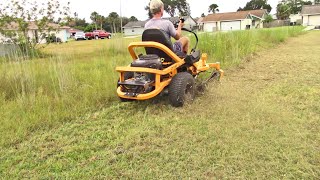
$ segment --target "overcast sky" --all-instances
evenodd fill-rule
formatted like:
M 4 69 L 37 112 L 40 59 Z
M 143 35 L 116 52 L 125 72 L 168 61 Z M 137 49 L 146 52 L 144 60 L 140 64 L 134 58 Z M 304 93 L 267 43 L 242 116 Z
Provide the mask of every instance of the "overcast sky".
M 89 21 L 91 12 L 96 11 L 100 14 L 106 16 L 111 12 L 116 12 L 120 15 L 120 0 L 90 0 L 86 1 L 72 0 L 60 0 L 60 2 L 64 2 L 71 1 L 71 11 L 78 13 L 80 18 L 85 18 Z M 236 11 L 239 7 L 243 7 L 250 0 L 187 0 L 191 7 L 191 17 L 199 17 L 203 13 L 208 14 L 208 8 L 210 4 L 215 3 L 219 5 L 220 12 L 232 12 Z M 122 15 L 126 17 L 134 16 L 138 18 L 139 20 L 143 20 L 147 19 L 147 13 L 143 8 L 148 4 L 149 0 L 121 0 L 122 8 Z M 275 12 L 275 10 L 278 0 L 268 0 L 268 2 L 273 8 L 272 12 Z
M 57 0 L 63 4 L 70 2 L 71 13 L 77 12 L 80 18 L 84 18 L 88 21 L 90 21 L 90 14 L 95 11 L 104 16 L 108 16 L 110 12 L 116 12 L 120 15 L 120 0 L 89 0 L 85 1 L 79 0 Z M 186 0 L 190 4 L 191 12 L 191 16 L 195 18 L 201 16 L 202 13 L 208 14 L 208 6 L 214 3 L 219 5 L 220 12 L 234 12 L 240 7 L 244 7 L 246 3 L 251 0 Z M 122 10 L 122 16 L 129 17 L 134 16 L 141 20 L 146 20 L 148 17 L 147 12 L 144 8 L 149 2 L 149 0 L 121 0 Z M 276 7 L 279 0 L 268 0 L 268 2 L 273 8 L 271 13 L 275 13 Z M 0 0 L 0 1 L 5 2 L 10 0 Z

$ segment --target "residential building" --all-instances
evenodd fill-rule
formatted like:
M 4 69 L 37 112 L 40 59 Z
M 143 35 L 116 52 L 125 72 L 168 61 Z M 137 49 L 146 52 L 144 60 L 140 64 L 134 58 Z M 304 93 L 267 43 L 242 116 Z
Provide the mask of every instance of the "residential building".
M 124 35 L 127 36 L 142 35 L 143 31 L 144 31 L 144 27 L 147 21 L 134 21 L 127 23 L 123 28 L 124 31 Z
M 201 17 L 197 19 L 197 26 L 199 31 L 203 31 L 204 24 L 203 21 L 204 17 Z
M 205 17 L 204 18 L 202 22 L 204 23 L 204 31 L 208 32 L 219 31 L 241 30 L 250 29 L 263 28 L 263 21 L 265 17 L 267 14 L 267 10 L 261 9 L 262 10 L 257 10 L 243 11 L 224 13 L 220 13 L 210 14 Z
M 27 32 L 28 38 L 33 39 L 34 39 L 40 44 L 46 43 L 46 38 L 41 36 L 45 35 L 46 37 L 52 34 L 56 36 L 55 37 L 60 39 L 62 43 L 63 42 L 66 42 L 70 36 L 69 29 L 71 28 L 67 26 L 61 26 L 57 24 L 53 23 L 50 23 L 46 26 L 49 28 L 47 28 L 41 32 L 44 34 L 40 34 L 40 31 L 35 21 L 30 21 L 28 24 L 28 30 Z M 6 28 L 3 28 L 9 31 L 18 31 L 19 29 L 19 24 L 12 22 L 13 23 L 8 24 Z M 3 40 L 1 41 L 2 38 L 0 38 L 0 43 L 1 42 L 3 42 Z M 2 35 L 0 35 L 0 37 L 2 37 L 4 36 Z
M 319 4 L 317 5 L 306 5 L 302 7 L 302 11 L 301 12 L 303 24 L 305 26 L 319 26 L 320 24 L 320 6 Z

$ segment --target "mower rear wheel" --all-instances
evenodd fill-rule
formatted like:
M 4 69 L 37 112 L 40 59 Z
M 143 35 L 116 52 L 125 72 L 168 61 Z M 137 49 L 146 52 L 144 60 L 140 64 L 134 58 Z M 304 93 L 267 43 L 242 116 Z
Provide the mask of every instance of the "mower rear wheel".
M 169 86 L 169 100 L 173 107 L 181 107 L 187 102 L 189 102 L 193 100 L 195 96 L 195 81 L 192 75 L 186 72 L 183 72 L 176 74 L 173 78 Z
M 134 73 L 132 72 L 126 72 L 124 75 L 124 80 L 130 79 L 134 77 Z M 122 102 L 126 102 L 135 101 L 132 99 L 128 99 L 119 97 L 120 101 Z M 117 83 L 117 89 L 119 86 Z M 118 82 L 121 80 L 119 78 Z

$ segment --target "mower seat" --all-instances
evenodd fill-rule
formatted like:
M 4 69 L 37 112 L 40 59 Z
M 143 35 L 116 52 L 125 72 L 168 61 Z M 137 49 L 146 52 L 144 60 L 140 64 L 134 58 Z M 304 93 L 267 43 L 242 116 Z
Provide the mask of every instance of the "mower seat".
M 177 54 L 177 56 L 181 58 L 185 58 L 186 56 L 187 55 L 181 52 L 174 52 L 173 49 L 173 45 L 171 41 L 166 35 L 164 31 L 160 29 L 146 29 L 143 33 L 142 37 L 142 41 L 152 41 L 160 43 L 166 46 L 167 47 L 176 54 Z M 171 57 L 161 50 L 156 48 L 146 47 L 145 49 L 147 54 L 155 54 L 164 59 L 164 62 L 173 62 Z

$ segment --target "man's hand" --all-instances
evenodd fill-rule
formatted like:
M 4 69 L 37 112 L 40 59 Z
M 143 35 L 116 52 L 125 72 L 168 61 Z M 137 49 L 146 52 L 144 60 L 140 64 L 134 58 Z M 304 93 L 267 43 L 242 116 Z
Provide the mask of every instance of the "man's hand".
M 184 25 L 184 21 L 183 23 L 181 19 L 179 23 L 179 27 L 181 27 L 181 29 Z
M 177 32 L 176 35 L 176 37 L 173 37 L 177 40 L 179 40 L 182 36 L 182 32 L 181 31 L 183 30 L 181 30 L 184 25 L 184 20 L 182 19 L 180 19 L 176 32 Z
M 182 17 L 181 17 L 179 22 L 179 26 L 182 28 L 184 25 L 185 19 Z

